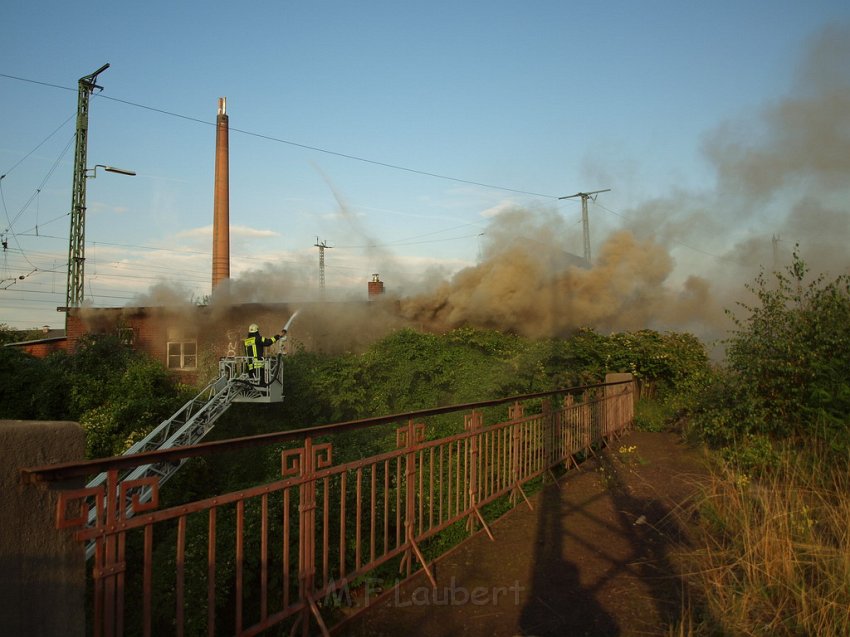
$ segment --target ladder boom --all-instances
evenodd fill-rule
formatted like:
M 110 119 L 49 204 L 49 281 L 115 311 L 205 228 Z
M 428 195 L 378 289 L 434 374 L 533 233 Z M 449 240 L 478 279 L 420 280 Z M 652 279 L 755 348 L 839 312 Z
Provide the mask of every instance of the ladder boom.
M 143 452 L 195 445 L 201 441 L 213 428 L 218 420 L 234 402 L 279 402 L 282 398 L 282 354 L 264 359 L 266 363 L 257 378 L 253 378 L 248 374 L 246 357 L 230 357 L 219 360 L 219 377 L 211 382 L 169 418 L 161 423 L 142 439 L 130 447 L 123 455 L 133 455 Z M 155 476 L 160 486 L 184 465 L 186 458 L 175 462 L 164 462 L 140 465 L 121 476 L 120 482 L 132 481 Z M 149 484 L 124 491 L 124 501 L 118 504 L 123 507 L 128 518 L 134 514 L 133 501 L 144 503 L 151 500 L 152 490 Z M 87 484 L 88 488 L 97 487 L 106 483 L 108 476 L 104 471 Z M 96 506 L 92 504 L 88 513 L 88 526 L 95 526 L 98 513 Z M 94 554 L 94 542 L 85 547 L 87 559 Z

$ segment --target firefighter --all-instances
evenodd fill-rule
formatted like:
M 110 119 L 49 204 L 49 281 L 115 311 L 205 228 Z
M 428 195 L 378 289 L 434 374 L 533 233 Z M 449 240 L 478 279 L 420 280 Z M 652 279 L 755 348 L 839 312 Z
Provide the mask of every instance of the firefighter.
M 258 379 L 262 381 L 262 370 L 264 366 L 264 349 L 278 341 L 282 341 L 286 339 L 286 330 L 284 329 L 281 334 L 277 334 L 269 338 L 265 338 L 261 336 L 258 324 L 250 324 L 248 332 L 248 337 L 244 340 L 245 354 L 248 359 L 248 364 L 249 376 L 253 379 Z

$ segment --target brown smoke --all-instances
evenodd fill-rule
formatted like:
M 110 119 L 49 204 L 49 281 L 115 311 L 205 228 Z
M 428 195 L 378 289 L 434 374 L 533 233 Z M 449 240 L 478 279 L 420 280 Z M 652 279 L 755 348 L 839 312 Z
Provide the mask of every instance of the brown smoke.
M 562 247 L 569 239 L 557 212 L 541 210 L 530 211 L 517 208 L 495 218 L 485 233 L 488 241 L 483 262 L 463 270 L 428 294 L 400 300 L 400 313 L 419 327 L 438 331 L 469 325 L 508 331 L 532 338 L 566 335 L 577 328 L 588 326 L 604 331 L 655 328 L 663 329 L 683 324 L 701 324 L 714 320 L 704 307 L 708 286 L 694 276 L 680 292 L 664 285 L 673 268 L 670 255 L 650 240 L 641 241 L 628 231 L 616 232 L 604 242 L 593 267 L 587 268 L 581 259 L 564 251 Z
M 555 212 L 515 210 L 496 218 L 486 233 L 489 242 L 483 263 L 460 272 L 427 294 L 401 301 L 401 314 L 425 327 L 443 329 L 469 324 L 509 330 L 532 337 L 562 335 L 581 325 L 605 331 L 644 328 L 689 330 L 708 340 L 723 337 L 730 324 L 722 312 L 746 297 L 744 286 L 761 270 L 781 269 L 788 264 L 794 245 L 814 271 L 832 275 L 848 273 L 850 166 L 850 25 L 829 27 L 814 38 L 799 68 L 791 96 L 764 109 L 752 123 L 723 123 L 706 138 L 704 150 L 717 175 L 716 188 L 705 192 L 674 191 L 669 197 L 648 201 L 626 212 L 626 228 L 606 238 L 592 267 L 583 268 L 559 249 L 569 235 Z
M 760 271 L 785 270 L 795 248 L 813 272 L 830 277 L 848 273 L 848 244 L 850 237 L 850 25 L 832 25 L 814 37 L 797 71 L 790 96 L 766 107 L 749 121 L 725 122 L 704 139 L 704 152 L 716 174 L 716 187 L 703 192 L 675 191 L 668 197 L 646 202 L 627 212 L 627 227 L 640 239 L 652 239 L 675 254 L 681 270 L 699 268 L 700 277 L 711 285 L 701 293 L 713 313 L 724 307 L 740 315 L 739 301 L 750 302 L 744 287 Z
M 722 309 L 733 309 L 758 269 L 784 268 L 795 245 L 814 271 L 834 275 L 848 272 L 847 247 L 850 237 L 850 25 L 832 26 L 814 38 L 798 72 L 791 96 L 762 110 L 751 122 L 725 122 L 705 138 L 704 153 L 716 173 L 716 186 L 696 192 L 681 189 L 623 211 L 625 226 L 602 241 L 591 267 L 562 247 L 574 244 L 579 228 L 565 226 L 562 216 L 552 208 L 510 209 L 494 218 L 487 229 L 481 262 L 434 283 L 425 273 L 415 282 L 388 279 L 389 297 L 379 303 L 365 301 L 367 271 L 353 301 L 318 303 L 315 260 L 293 265 L 271 265 L 242 275 L 217 289 L 211 304 L 212 316 L 232 316 L 231 308 L 242 303 L 269 304 L 266 331 L 278 329 L 277 303 L 289 303 L 289 312 L 302 308 L 296 327 L 306 343 L 332 351 L 356 350 L 404 324 L 436 332 L 467 325 L 509 331 L 529 337 L 563 336 L 584 325 L 604 332 L 647 328 L 691 331 L 709 341 L 723 336 L 730 325 Z M 376 244 L 335 191 L 347 230 L 368 247 Z M 393 272 L 390 255 L 376 248 L 365 248 L 380 272 Z

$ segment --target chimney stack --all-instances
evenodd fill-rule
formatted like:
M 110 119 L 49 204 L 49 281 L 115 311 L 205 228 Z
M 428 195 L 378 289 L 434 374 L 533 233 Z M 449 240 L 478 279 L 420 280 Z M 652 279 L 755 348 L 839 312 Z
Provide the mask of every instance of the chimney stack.
M 212 262 L 212 291 L 223 280 L 229 279 L 230 271 L 229 242 L 229 124 L 226 112 L 226 98 L 222 97 L 219 101 L 216 129 L 216 144 L 215 167 L 213 241 Z
M 368 297 L 370 301 L 383 294 L 384 294 L 384 284 L 379 278 L 379 274 L 375 272 L 372 276 L 372 280 L 368 284 Z

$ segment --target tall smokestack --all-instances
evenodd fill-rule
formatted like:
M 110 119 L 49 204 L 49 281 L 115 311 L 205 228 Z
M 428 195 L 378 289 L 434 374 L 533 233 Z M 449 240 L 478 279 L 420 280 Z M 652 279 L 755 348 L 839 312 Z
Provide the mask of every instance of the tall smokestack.
M 230 271 L 229 248 L 229 128 L 228 117 L 226 113 L 226 98 L 222 97 L 219 101 L 216 131 L 216 145 L 214 199 L 213 247 L 212 258 L 212 289 L 214 290 L 221 281 L 229 278 Z

